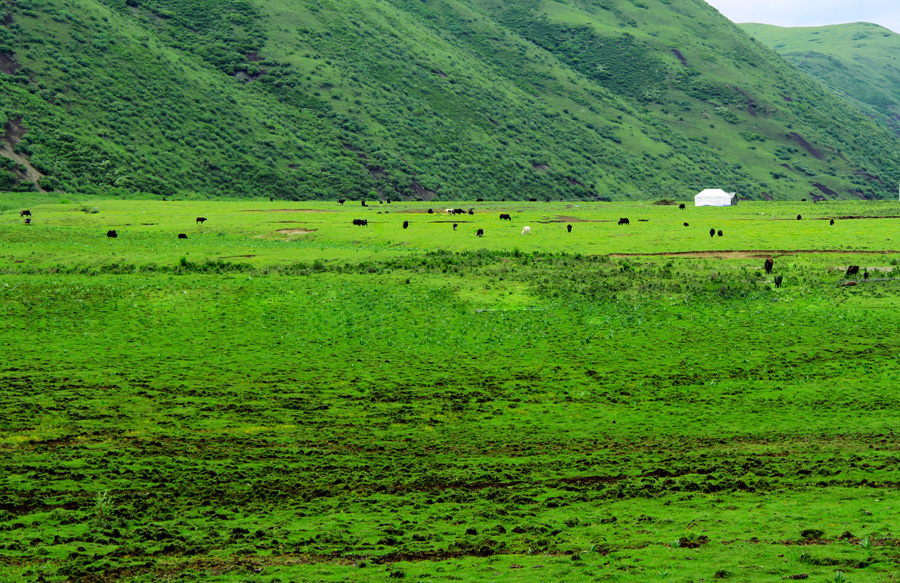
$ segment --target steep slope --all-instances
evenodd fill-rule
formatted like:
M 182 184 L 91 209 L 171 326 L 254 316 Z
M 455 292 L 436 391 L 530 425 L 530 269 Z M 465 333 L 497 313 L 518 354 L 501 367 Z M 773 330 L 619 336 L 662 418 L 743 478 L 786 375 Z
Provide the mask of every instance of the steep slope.
M 794 66 L 818 79 L 836 93 L 860 105 L 881 123 L 900 134 L 900 64 L 897 57 L 900 52 L 900 36 L 881 26 L 869 23 L 855 23 L 821 27 L 789 28 L 758 24 L 740 24 L 747 33 L 775 50 Z
M 736 190 L 746 198 L 882 197 L 900 166 L 894 154 L 900 141 L 745 34 L 702 1 L 620 0 L 558 2 L 471 0 L 5 0 L 9 11 L 0 28 L 0 127 L 10 119 L 25 131 L 14 149 L 41 174 L 40 187 L 110 194 L 143 191 L 164 195 L 247 195 L 307 198 L 441 197 L 445 199 L 500 198 L 684 198 L 707 186 Z M 7 188 L 31 188 L 19 169 L 7 172 Z

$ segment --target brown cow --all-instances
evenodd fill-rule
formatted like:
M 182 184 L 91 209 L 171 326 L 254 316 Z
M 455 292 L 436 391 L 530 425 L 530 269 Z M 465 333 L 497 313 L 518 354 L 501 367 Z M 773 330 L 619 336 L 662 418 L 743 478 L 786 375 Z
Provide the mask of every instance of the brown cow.
M 764 267 L 766 274 L 770 274 L 772 270 L 774 263 L 772 259 L 771 258 L 767 258 L 764 263 Z

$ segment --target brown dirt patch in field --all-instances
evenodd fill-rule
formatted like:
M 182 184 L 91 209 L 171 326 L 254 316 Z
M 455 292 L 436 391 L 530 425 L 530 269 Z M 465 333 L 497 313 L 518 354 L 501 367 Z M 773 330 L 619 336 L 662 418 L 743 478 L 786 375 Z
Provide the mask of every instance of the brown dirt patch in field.
M 596 222 L 613 222 L 611 221 L 604 221 L 585 219 L 576 217 L 559 215 L 554 219 L 543 221 L 536 221 L 543 224 L 554 223 L 573 223 Z
M 722 251 L 692 251 L 649 253 L 612 253 L 607 256 L 615 258 L 638 257 L 651 257 L 656 256 L 663 257 L 710 258 L 731 259 L 754 258 L 765 258 L 773 256 L 804 254 L 876 254 L 884 255 L 900 253 L 898 250 L 865 251 L 861 250 L 726 250 Z
M 299 235 L 305 235 L 313 232 L 318 229 L 309 229 L 297 228 L 295 229 L 280 229 L 275 232 L 290 236 Z

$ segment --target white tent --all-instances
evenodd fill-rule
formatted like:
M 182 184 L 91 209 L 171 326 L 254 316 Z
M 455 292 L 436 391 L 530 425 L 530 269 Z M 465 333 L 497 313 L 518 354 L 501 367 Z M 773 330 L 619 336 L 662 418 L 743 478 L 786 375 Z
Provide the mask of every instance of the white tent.
M 737 198 L 736 193 L 728 193 L 720 189 L 706 189 L 695 195 L 695 206 L 731 206 L 737 204 Z

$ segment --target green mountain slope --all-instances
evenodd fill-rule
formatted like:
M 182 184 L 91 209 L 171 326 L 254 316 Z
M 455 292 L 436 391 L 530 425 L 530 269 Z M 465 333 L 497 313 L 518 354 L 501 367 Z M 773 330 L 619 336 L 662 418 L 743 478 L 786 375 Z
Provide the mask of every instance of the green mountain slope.
M 439 197 L 443 199 L 506 199 L 685 198 L 708 186 L 736 190 L 745 198 L 887 197 L 900 167 L 897 137 L 880 128 L 857 109 L 798 72 L 701 1 L 617 0 L 560 2 L 464 0 L 4 0 L 8 14 L 0 22 L 0 127 L 6 127 L 0 169 L 0 189 L 30 188 L 29 176 L 45 189 L 111 194 L 144 191 L 167 196 L 190 194 L 312 198 Z
M 900 62 L 897 57 L 900 52 L 900 36 L 881 26 L 869 23 L 855 23 L 831 26 L 802 28 L 787 28 L 757 24 L 740 24 L 747 33 L 775 50 L 794 66 L 818 79 L 841 96 L 856 103 L 896 133 L 900 133 Z

